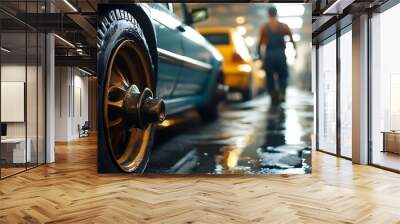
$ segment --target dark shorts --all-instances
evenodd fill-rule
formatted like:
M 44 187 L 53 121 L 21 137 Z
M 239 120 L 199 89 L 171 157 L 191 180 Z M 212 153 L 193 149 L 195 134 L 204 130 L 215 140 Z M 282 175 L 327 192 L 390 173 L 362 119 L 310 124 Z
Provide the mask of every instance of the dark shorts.
M 267 54 L 264 62 L 263 67 L 266 73 L 267 79 L 266 77 L 267 87 L 270 92 L 272 92 L 278 88 L 278 89 L 285 90 L 287 86 L 288 78 L 289 74 L 288 73 L 288 69 L 285 54 L 280 52 L 281 53 Z M 274 78 L 274 73 L 277 77 L 277 79 Z
M 263 66 L 267 74 L 267 76 L 273 76 L 271 75 L 276 74 L 281 78 L 288 78 L 288 71 L 286 59 L 284 52 L 282 53 L 271 53 L 266 55 L 265 60 Z

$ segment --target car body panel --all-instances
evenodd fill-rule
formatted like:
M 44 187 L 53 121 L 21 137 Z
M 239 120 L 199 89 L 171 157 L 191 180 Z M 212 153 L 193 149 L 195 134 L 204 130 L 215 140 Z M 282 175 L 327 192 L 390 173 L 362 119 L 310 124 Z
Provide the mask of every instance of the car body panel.
M 161 6 L 157 7 L 151 7 L 151 16 L 153 24 L 155 28 L 156 38 L 158 46 L 162 46 L 162 50 L 163 49 L 169 52 L 173 52 L 180 55 L 183 54 L 183 51 L 181 43 L 182 37 L 176 29 L 180 24 L 181 22 L 170 16 L 168 11 Z M 165 99 L 170 99 L 177 83 L 181 69 L 181 63 L 177 61 L 169 61 L 161 59 L 158 63 L 159 71 L 158 69 L 157 97 Z M 159 59 L 163 56 L 159 55 Z
M 208 65 L 208 68 L 202 68 L 195 66 L 183 66 L 181 71 L 180 76 L 176 90 L 174 93 L 174 97 L 180 97 L 184 96 L 197 95 L 201 94 L 208 78 L 208 74 L 212 67 Z M 184 54 L 185 56 L 198 61 L 208 64 L 212 61 L 212 54 L 208 51 L 206 46 L 207 42 L 198 32 L 194 30 L 189 26 L 184 25 L 182 33 L 182 43 Z
M 191 27 L 186 25 L 174 15 L 161 3 L 150 3 L 148 4 L 142 4 L 147 8 L 148 14 L 153 24 L 156 34 L 158 54 L 159 58 L 157 90 L 157 96 L 165 99 L 167 116 L 187 109 L 195 107 L 200 108 L 210 101 L 214 91 L 213 87 L 221 70 L 222 60 L 221 54 L 203 37 Z

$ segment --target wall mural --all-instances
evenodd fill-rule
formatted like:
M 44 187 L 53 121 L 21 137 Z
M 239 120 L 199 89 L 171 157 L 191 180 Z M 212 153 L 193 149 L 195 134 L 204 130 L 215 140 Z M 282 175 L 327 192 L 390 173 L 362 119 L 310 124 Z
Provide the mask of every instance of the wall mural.
M 172 174 L 274 174 L 297 173 L 302 174 L 311 172 L 311 136 L 313 124 L 313 98 L 309 90 L 310 84 L 300 84 L 301 80 L 311 80 L 311 5 L 307 4 L 278 4 L 254 3 L 250 4 L 218 3 L 152 3 L 148 4 L 99 4 L 98 9 L 98 43 L 97 71 L 98 85 L 97 113 L 98 121 L 98 169 L 99 173 Z M 296 60 L 297 54 L 310 60 Z

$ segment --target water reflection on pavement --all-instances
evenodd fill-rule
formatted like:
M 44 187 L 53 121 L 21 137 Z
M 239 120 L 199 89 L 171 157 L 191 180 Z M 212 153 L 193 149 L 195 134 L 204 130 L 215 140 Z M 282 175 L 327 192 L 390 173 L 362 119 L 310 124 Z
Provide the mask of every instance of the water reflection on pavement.
M 311 153 L 310 148 L 313 123 L 313 100 L 311 94 L 307 92 L 303 92 L 293 88 L 289 88 L 287 94 L 287 102 L 280 108 L 269 108 L 270 102 L 269 97 L 265 95 L 244 103 L 232 103 L 225 105 L 219 119 L 213 122 L 204 124 L 195 112 L 190 111 L 165 122 L 159 131 L 156 142 L 146 173 L 211 174 L 298 174 L 311 172 Z

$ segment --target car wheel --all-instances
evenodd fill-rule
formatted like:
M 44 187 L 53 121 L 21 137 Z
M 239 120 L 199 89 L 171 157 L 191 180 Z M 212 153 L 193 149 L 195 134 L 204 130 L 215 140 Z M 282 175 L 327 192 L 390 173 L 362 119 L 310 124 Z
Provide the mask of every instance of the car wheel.
M 105 13 L 100 20 L 98 31 L 98 112 L 99 125 L 98 138 L 99 153 L 98 160 L 99 172 L 119 172 L 114 170 L 110 170 L 108 166 L 113 166 L 103 158 L 109 158 L 119 171 L 131 173 L 140 173 L 144 171 L 150 155 L 155 129 L 152 123 L 159 122 L 165 118 L 165 106 L 163 101 L 152 97 L 156 87 L 154 67 L 148 46 L 142 30 L 133 16 L 125 10 L 114 9 Z
M 251 73 L 249 76 L 249 80 L 248 82 L 249 84 L 247 88 L 241 92 L 242 96 L 242 101 L 245 102 L 243 101 L 248 101 L 252 99 L 253 97 L 253 87 L 254 89 L 253 81 Z
M 222 73 L 220 72 L 218 75 L 217 81 L 214 83 L 213 87 L 213 91 L 211 99 L 204 107 L 199 109 L 199 112 L 201 116 L 204 121 L 212 121 L 216 120 L 219 116 L 219 109 L 220 103 L 224 97 L 225 93 L 221 90 L 218 88 L 224 88 L 224 82 Z

